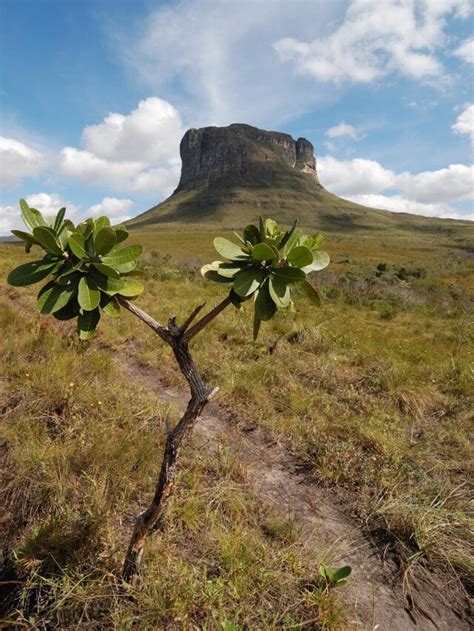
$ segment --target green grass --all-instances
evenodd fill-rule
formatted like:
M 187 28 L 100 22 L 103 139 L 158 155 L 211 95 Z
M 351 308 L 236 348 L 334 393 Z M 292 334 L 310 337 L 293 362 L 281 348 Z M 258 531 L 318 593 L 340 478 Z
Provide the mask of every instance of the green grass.
M 248 489 L 245 473 L 230 448 L 213 454 L 187 446 L 165 533 L 147 544 L 143 590 L 124 599 L 116 579 L 133 518 L 146 503 L 155 480 L 164 434 L 164 417 L 169 409 L 116 363 L 126 353 L 168 375 L 169 384 L 182 384 L 172 358 L 152 333 L 126 313 L 118 320 L 103 318 L 96 341 L 82 345 L 67 322 L 58 326 L 34 311 L 34 290 L 8 288 L 4 279 L 8 270 L 26 257 L 17 246 L 0 245 L 1 440 L 5 446 L 5 533 L 21 587 L 11 621 L 54 627 L 93 623 L 108 628 L 157 627 L 227 629 L 254 628 L 344 628 L 345 613 L 334 595 L 304 588 L 317 580 L 317 565 L 299 551 L 291 523 L 280 522 Z M 347 509 L 395 551 L 412 573 L 427 567 L 469 585 L 473 577 L 468 514 L 472 376 L 472 330 L 469 317 L 472 305 L 472 266 L 460 238 L 395 234 L 384 238 L 333 235 L 326 244 L 334 262 L 320 280 L 325 305 L 317 311 L 301 299 L 297 318 L 282 317 L 264 325 L 259 342 L 251 342 L 251 309 L 227 310 L 194 345 L 195 359 L 209 382 L 221 388 L 220 399 L 241 419 L 266 428 L 299 459 L 315 482 L 338 493 Z M 223 287 L 204 281 L 196 271 L 201 261 L 217 258 L 212 252 L 212 232 L 149 231 L 131 235 L 148 247 L 142 263 L 151 276 L 139 305 L 162 321 L 175 312 L 180 319 L 203 299 L 212 305 L 223 296 Z M 388 264 L 381 275 L 376 269 L 380 263 Z

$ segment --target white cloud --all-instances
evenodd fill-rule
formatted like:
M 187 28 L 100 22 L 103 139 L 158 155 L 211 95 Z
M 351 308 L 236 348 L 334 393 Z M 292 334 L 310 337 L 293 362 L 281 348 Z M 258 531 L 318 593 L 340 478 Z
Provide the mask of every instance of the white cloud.
M 109 114 L 102 123 L 86 127 L 83 132 L 82 139 L 85 149 L 99 157 L 107 160 L 148 163 L 155 163 L 175 157 L 180 140 L 184 132 L 180 116 L 177 110 L 169 103 L 156 97 L 150 97 L 139 102 L 138 107 L 126 116 L 115 113 Z
M 25 199 L 30 207 L 35 208 L 40 211 L 48 221 L 55 216 L 61 207 L 66 207 L 67 211 L 67 217 L 74 219 L 79 212 L 79 208 L 71 202 L 65 200 L 59 195 L 55 193 L 46 193 L 42 192 L 28 195 Z M 24 226 L 21 216 L 21 211 L 18 203 L 15 205 L 0 205 L 0 234 L 8 234 L 12 229 L 29 230 Z
M 384 167 L 376 161 L 363 159 L 339 160 L 331 156 L 323 156 L 318 161 L 318 167 L 321 183 L 332 192 L 358 203 L 399 212 L 409 212 L 430 216 L 461 218 L 471 217 L 458 211 L 450 205 L 460 202 L 474 199 L 474 167 L 461 164 L 454 164 L 442 169 L 414 174 L 407 172 L 397 173 Z
M 458 48 L 453 51 L 454 55 L 460 58 L 467 63 L 474 64 L 474 38 L 468 38 L 462 42 Z
M 287 37 L 277 40 L 274 47 L 282 61 L 293 62 L 298 73 L 312 77 L 318 81 L 338 83 L 346 82 L 371 83 L 392 73 L 399 73 L 415 80 L 428 79 L 441 76 L 444 71 L 435 50 L 445 44 L 446 38 L 444 33 L 445 17 L 451 13 L 460 18 L 467 18 L 471 9 L 469 0 L 367 0 L 352 0 L 347 10 L 343 23 L 329 35 L 308 41 Z
M 221 2 L 213 0 L 183 0 L 173 3 L 164 3 L 149 13 L 136 30 L 129 29 L 120 35 L 113 33 L 113 42 L 131 68 L 134 76 L 138 77 L 156 93 L 173 94 L 172 99 L 185 119 L 192 122 L 192 126 L 219 125 L 241 122 L 263 126 L 276 125 L 310 109 L 312 104 L 332 99 L 333 95 L 301 88 L 307 81 L 294 75 L 291 69 L 278 62 L 272 44 L 290 31 L 308 37 L 323 32 L 327 23 L 337 18 L 346 0 L 299 0 L 297 6 L 288 0 Z
M 113 113 L 108 115 L 102 123 L 86 127 L 81 135 L 85 150 L 67 146 L 61 151 L 59 159 L 60 170 L 63 175 L 76 179 L 88 185 L 108 185 L 118 191 L 133 192 L 151 192 L 168 195 L 176 185 L 179 178 L 179 143 L 184 132 L 179 114 L 172 105 L 156 97 L 151 97 L 140 102 L 137 108 L 128 115 Z
M 90 206 L 85 214 L 88 217 L 97 218 L 105 214 L 114 224 L 121 223 L 131 218 L 130 211 L 134 205 L 133 200 L 127 199 L 122 199 L 110 197 L 105 197 L 100 203 Z
M 474 103 L 465 106 L 463 111 L 459 114 L 456 121 L 451 128 L 453 132 L 459 135 L 468 135 L 470 138 L 472 143 L 474 144 Z
M 36 177 L 45 167 L 45 157 L 42 153 L 23 143 L 17 140 L 0 136 L 0 184 L 7 189 L 16 186 L 24 179 L 28 177 Z
M 362 137 L 352 125 L 348 124 L 343 121 L 337 125 L 330 128 L 325 132 L 325 135 L 331 138 L 336 138 L 340 137 L 347 136 L 355 140 L 358 140 Z
M 19 206 L 4 205 L 0 205 L 0 234 L 8 234 L 13 229 L 22 229 L 23 226 L 21 218 Z

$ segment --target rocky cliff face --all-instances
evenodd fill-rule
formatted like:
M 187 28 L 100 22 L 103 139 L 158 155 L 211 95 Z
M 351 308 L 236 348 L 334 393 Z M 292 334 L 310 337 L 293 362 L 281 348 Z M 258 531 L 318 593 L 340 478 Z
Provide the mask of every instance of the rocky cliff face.
M 181 141 L 180 148 L 182 163 L 182 173 L 176 192 L 204 187 L 226 177 L 266 176 L 280 167 L 285 166 L 306 174 L 314 181 L 318 182 L 313 146 L 307 139 L 299 138 L 296 142 L 290 135 L 278 132 L 270 132 L 243 124 L 233 124 L 227 127 L 209 127 L 188 130 Z

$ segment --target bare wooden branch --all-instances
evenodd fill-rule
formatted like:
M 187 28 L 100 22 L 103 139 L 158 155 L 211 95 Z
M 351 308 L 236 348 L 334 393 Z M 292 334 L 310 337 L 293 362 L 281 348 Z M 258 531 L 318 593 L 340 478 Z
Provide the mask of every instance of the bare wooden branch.
M 169 344 L 171 341 L 171 336 L 167 328 L 164 327 L 155 320 L 145 312 L 126 299 L 118 295 L 116 297 L 120 305 L 122 306 L 140 319 L 144 322 L 156 333 L 160 336 L 162 340 Z
M 140 514 L 136 521 L 125 559 L 122 574 L 123 580 L 134 583 L 137 579 L 146 538 L 151 532 L 160 530 L 168 501 L 172 493 L 177 469 L 178 459 L 181 447 L 207 403 L 217 392 L 219 388 L 206 386 L 195 365 L 188 347 L 188 341 L 201 330 L 230 304 L 230 297 L 226 298 L 185 333 L 186 329 L 205 305 L 198 306 L 189 316 L 182 327 L 177 326 L 175 317 L 170 318 L 167 329 L 161 325 L 150 316 L 124 298 L 118 297 L 119 303 L 125 308 L 143 321 L 159 335 L 172 349 L 181 372 L 187 381 L 191 395 L 186 408 L 179 422 L 172 428 L 167 417 L 166 422 L 167 435 L 159 477 L 152 500 L 146 510 Z
M 224 310 L 228 306 L 233 303 L 231 301 L 230 295 L 229 295 L 219 303 L 184 334 L 184 339 L 187 343 L 208 324 Z
M 202 303 L 202 304 L 197 306 L 191 313 L 180 328 L 183 333 L 187 330 L 192 322 L 197 316 L 204 307 L 206 303 Z

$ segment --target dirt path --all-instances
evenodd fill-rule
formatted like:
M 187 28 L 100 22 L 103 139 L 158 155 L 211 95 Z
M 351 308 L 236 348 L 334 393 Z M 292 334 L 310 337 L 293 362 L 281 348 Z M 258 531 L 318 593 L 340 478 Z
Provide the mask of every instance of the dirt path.
M 407 601 L 403 594 L 399 573 L 394 562 L 383 558 L 380 549 L 373 543 L 357 521 L 349 516 L 341 504 L 330 492 L 315 485 L 298 472 L 295 460 L 262 429 L 234 422 L 226 410 L 213 401 L 195 425 L 193 439 L 199 448 L 214 451 L 225 445 L 234 451 L 247 471 L 247 478 L 254 493 L 280 517 L 293 519 L 301 534 L 302 551 L 317 560 L 323 559 L 333 565 L 349 564 L 354 569 L 347 585 L 338 593 L 347 610 L 350 630 L 405 631 L 413 630 L 426 631 L 468 631 L 470 624 L 461 618 L 438 590 L 423 590 L 421 611 L 415 616 L 409 612 Z M 128 349 L 125 354 L 113 355 L 113 362 L 162 399 L 181 409 L 187 401 L 186 392 L 163 385 L 160 374 L 150 366 L 138 361 Z

